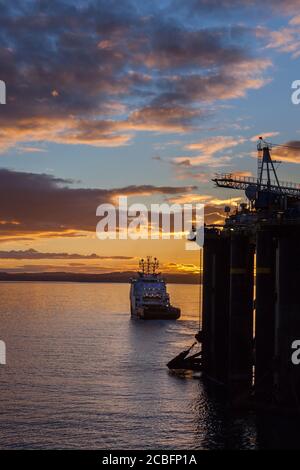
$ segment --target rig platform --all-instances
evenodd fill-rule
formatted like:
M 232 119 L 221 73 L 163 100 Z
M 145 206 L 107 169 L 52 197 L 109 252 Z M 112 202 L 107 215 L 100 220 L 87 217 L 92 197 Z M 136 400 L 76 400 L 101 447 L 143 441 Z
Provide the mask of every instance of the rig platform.
M 203 376 L 222 386 L 226 391 L 231 402 L 235 404 L 253 403 L 258 407 L 295 412 L 300 412 L 300 366 L 292 360 L 296 341 L 300 339 L 300 185 L 292 183 L 281 183 L 278 179 L 274 162 L 271 157 L 271 144 L 260 138 L 258 144 L 258 178 L 239 177 L 232 174 L 217 175 L 213 180 L 218 187 L 244 190 L 248 200 L 233 212 L 226 206 L 227 217 L 224 226 L 206 225 L 203 252 L 203 287 L 202 318 L 202 366 Z

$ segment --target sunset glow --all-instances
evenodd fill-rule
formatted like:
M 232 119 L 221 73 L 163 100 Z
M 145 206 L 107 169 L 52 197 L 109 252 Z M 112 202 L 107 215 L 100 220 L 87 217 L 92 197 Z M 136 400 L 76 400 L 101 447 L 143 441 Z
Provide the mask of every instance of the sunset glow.
M 300 24 L 297 1 L 282 2 L 268 1 L 268 16 L 258 2 L 208 2 L 204 1 L 178 2 L 169 0 L 149 2 L 72 2 L 66 1 L 38 2 L 26 0 L 22 6 L 8 2 L 2 7 L 1 79 L 7 84 L 7 104 L 1 106 L 0 155 L 0 227 L 0 271 L 15 272 L 63 271 L 71 272 L 135 271 L 139 257 L 149 254 L 159 256 L 164 271 L 197 273 L 199 269 L 198 253 L 185 251 L 183 241 L 141 240 L 98 241 L 95 232 L 97 223 L 96 208 L 101 203 L 115 203 L 119 195 L 127 195 L 133 203 L 204 203 L 207 223 L 224 222 L 224 206 L 229 205 L 234 210 L 243 199 L 243 194 L 223 192 L 214 188 L 211 179 L 216 171 L 246 176 L 256 175 L 255 142 L 261 132 L 268 140 L 291 144 L 296 150 L 274 150 L 274 157 L 285 162 L 281 179 L 295 181 L 299 162 L 299 108 L 291 103 L 291 83 L 298 78 Z

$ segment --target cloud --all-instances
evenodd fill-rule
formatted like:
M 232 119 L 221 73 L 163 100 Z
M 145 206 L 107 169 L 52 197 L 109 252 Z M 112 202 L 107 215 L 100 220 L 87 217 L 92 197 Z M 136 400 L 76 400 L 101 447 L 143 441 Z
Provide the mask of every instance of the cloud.
M 202 204 L 206 204 L 212 197 L 208 195 L 204 195 L 195 193 L 190 193 L 186 195 L 182 195 L 175 197 L 170 197 L 168 200 L 169 203 L 174 204 L 187 204 L 185 203 L 193 204 L 197 203 Z
M 209 155 L 191 156 L 175 157 L 174 159 L 175 163 L 179 164 L 180 165 L 189 167 L 190 166 L 195 166 L 199 167 L 201 165 L 209 166 L 211 168 L 217 168 L 225 166 L 231 161 L 232 157 L 230 156 L 224 156 L 216 158 L 212 155 L 207 154 Z
M 263 132 L 259 134 L 257 134 L 250 138 L 250 141 L 253 142 L 257 142 L 261 136 L 265 140 L 271 137 L 278 136 L 280 133 L 276 131 L 271 131 L 273 132 Z
M 121 2 L 100 0 L 74 3 L 65 0 L 46 2 L 27 0 L 24 4 L 7 2 L 1 6 L 0 28 L 1 32 L 0 63 L 1 78 L 7 83 L 7 105 L 0 117 L 0 150 L 5 151 L 14 146 L 22 147 L 26 142 L 34 149 L 37 143 L 48 142 L 114 147 L 129 144 L 138 131 L 182 133 L 193 129 L 212 114 L 209 104 L 224 100 L 243 97 L 248 90 L 259 88 L 268 82 L 265 73 L 271 62 L 253 55 L 255 32 L 248 27 L 201 27 L 193 28 L 179 15 L 172 17 L 174 2 L 153 9 L 149 16 L 149 5 L 127 0 Z
M 47 150 L 43 148 L 35 147 L 25 146 L 21 146 L 17 148 L 18 151 L 24 153 L 42 153 L 47 152 Z
M 273 160 L 276 159 L 287 162 L 299 164 L 300 162 L 300 141 L 294 140 L 296 141 L 289 141 L 285 143 L 286 147 L 273 147 L 272 152 L 272 156 Z
M 209 138 L 205 139 L 200 142 L 189 144 L 186 147 L 186 149 L 194 151 L 200 151 L 201 155 L 192 158 L 190 161 L 191 164 L 207 164 L 213 167 L 218 167 L 223 165 L 230 161 L 232 157 L 227 155 L 220 156 L 216 158 L 216 154 L 220 152 L 227 151 L 243 143 L 246 140 L 243 138 L 235 138 L 228 136 L 216 136 Z
M 188 195 L 182 195 L 177 197 L 173 197 L 169 198 L 169 202 L 173 204 L 177 204 L 194 203 L 192 204 L 199 203 L 203 204 L 206 206 L 210 206 L 210 211 L 212 206 L 222 206 L 234 204 L 238 203 L 242 198 L 238 197 L 227 199 L 220 199 L 215 197 L 211 195 L 199 194 L 190 194 Z
M 299 57 L 300 51 L 300 29 L 299 31 L 300 19 L 299 11 L 300 5 L 300 0 L 267 0 L 263 2 L 256 0 L 191 0 L 187 3 L 180 0 L 174 0 L 179 11 L 187 17 L 194 17 L 202 19 L 211 15 L 221 23 L 228 23 L 228 17 L 236 18 L 238 16 L 248 19 L 248 24 L 255 24 L 256 35 L 258 39 L 267 41 L 264 46 L 266 50 L 273 49 L 285 53 L 291 53 L 294 58 Z M 267 21 L 273 19 L 281 19 L 287 16 L 287 25 L 271 31 L 266 25 Z M 265 16 L 266 10 L 269 14 Z M 236 29 L 238 35 L 238 27 Z
M 176 204 L 183 204 L 187 203 L 200 204 L 204 204 L 204 216 L 206 224 L 224 224 L 224 219 L 227 217 L 223 209 L 226 206 L 230 206 L 232 210 L 241 202 L 242 198 L 240 197 L 235 197 L 224 199 L 218 198 L 211 195 L 203 194 L 196 194 L 192 194 L 172 197 L 169 198 L 169 203 Z
M 95 260 L 103 259 L 118 260 L 126 260 L 133 259 L 133 257 L 125 256 L 104 256 L 98 255 L 94 253 L 88 255 L 73 253 L 58 253 L 40 252 L 34 249 L 29 249 L 27 250 L 22 250 L 0 251 L 0 259 L 13 259 L 17 260 L 24 259 L 36 260 L 47 259 L 56 259 L 65 260 L 72 259 Z
M 253 177 L 253 175 L 251 171 L 234 171 L 230 173 L 233 177 Z
M 14 236 L 4 237 L 0 236 L 0 243 L 4 244 L 7 243 L 16 242 L 29 241 L 33 241 L 33 238 L 31 237 L 26 237 L 18 236 L 12 237 Z
M 168 263 L 163 266 L 166 273 L 167 272 L 176 270 L 175 271 L 190 273 L 195 273 L 195 274 L 200 272 L 199 270 L 199 266 L 196 265 L 191 263 Z
M 201 183 L 206 183 L 210 181 L 212 177 L 212 174 L 199 170 L 199 168 L 195 166 L 191 167 L 187 167 L 183 169 L 182 167 L 176 166 L 175 169 L 176 178 L 179 180 L 191 180 L 191 179 Z
M 145 185 L 114 188 L 108 190 L 91 188 L 73 188 L 70 180 L 61 179 L 52 175 L 18 172 L 1 169 L 0 174 L 0 195 L 2 202 L 0 209 L 0 242 L 19 241 L 30 241 L 39 237 L 73 237 L 94 234 L 98 220 L 96 213 L 97 206 L 102 203 L 115 203 L 117 196 L 122 195 L 141 197 L 156 195 L 164 196 L 167 202 L 205 202 L 205 213 L 207 223 L 214 223 L 224 217 L 218 207 L 230 202 L 234 202 L 235 198 L 228 200 L 220 200 L 208 195 L 200 195 L 196 193 L 197 186 L 157 186 Z M 46 259 L 77 260 L 130 259 L 126 257 L 109 255 L 68 253 L 42 252 L 31 249 L 19 250 L 0 251 L 0 259 L 24 259 L 37 260 Z M 171 219 L 171 229 L 173 223 Z
M 109 203 L 114 204 L 118 195 L 133 196 L 142 196 L 180 194 L 192 191 L 196 186 L 173 186 L 133 185 L 125 187 L 108 189 L 84 188 L 73 188 L 71 180 L 58 178 L 52 175 L 20 172 L 4 169 L 0 169 L 0 196 L 2 203 L 0 207 L 0 236 L 7 239 L 16 235 L 25 236 L 31 235 L 48 237 L 55 236 L 82 236 L 82 232 L 95 232 L 97 222 L 96 209 L 100 203 Z
M 298 15 L 294 17 L 289 21 L 289 24 L 294 25 L 300 25 L 300 15 Z
M 244 139 L 240 138 L 235 138 L 228 136 L 216 136 L 214 137 L 208 138 L 196 143 L 186 144 L 185 148 L 189 150 L 195 150 L 203 152 L 209 155 L 212 155 L 218 152 L 238 145 L 244 142 Z
M 0 272 L 11 273 L 48 273 L 74 273 L 74 272 L 83 274 L 86 273 L 93 274 L 91 273 L 97 274 L 107 272 L 107 268 L 100 265 L 81 265 L 81 267 L 78 263 L 74 265 L 70 263 L 69 265 L 65 264 L 60 265 L 56 264 L 24 264 L 13 267 L 9 266 L 0 266 Z
M 258 0 L 191 0 L 186 4 L 184 4 L 185 9 L 190 13 L 199 14 L 203 14 L 203 13 L 223 16 L 225 13 L 233 15 L 238 12 L 245 13 L 255 16 L 259 13 L 264 13 L 267 11 L 270 16 L 273 14 L 284 14 L 289 15 L 293 14 L 299 10 L 300 4 L 300 0 L 265 0 L 263 3 Z M 177 7 L 183 6 L 181 0 L 175 0 Z
M 174 164 L 183 167 L 200 167 L 201 165 L 213 168 L 217 168 L 225 166 L 231 161 L 232 157 L 231 155 L 226 155 L 218 156 L 217 154 L 226 150 L 231 149 L 243 143 L 246 139 L 242 138 L 235 138 L 228 136 L 214 136 L 216 137 L 211 137 L 198 142 L 192 143 L 185 146 L 186 151 L 187 150 L 200 152 L 200 155 L 192 155 L 176 157 L 172 160 Z
M 279 52 L 283 53 L 287 53 L 291 54 L 292 58 L 298 58 L 300 54 L 300 15 L 296 15 L 291 18 L 287 25 L 284 26 L 275 30 L 272 30 L 266 27 L 258 27 L 256 31 L 257 37 L 263 38 L 266 42 L 264 46 L 266 50 L 273 49 Z M 299 11 L 300 2 L 298 4 L 298 9 Z M 293 11 L 291 9 L 290 13 L 291 15 Z
M 266 31 L 265 35 L 268 40 L 266 47 L 266 49 L 275 49 L 281 52 L 286 53 L 290 53 L 294 59 L 300 56 L 300 30 L 299 25 L 295 26 L 288 26 L 275 31 Z
M 163 158 L 162 157 L 158 155 L 154 155 L 153 157 L 152 155 L 152 160 L 153 160 L 161 162 L 163 161 Z

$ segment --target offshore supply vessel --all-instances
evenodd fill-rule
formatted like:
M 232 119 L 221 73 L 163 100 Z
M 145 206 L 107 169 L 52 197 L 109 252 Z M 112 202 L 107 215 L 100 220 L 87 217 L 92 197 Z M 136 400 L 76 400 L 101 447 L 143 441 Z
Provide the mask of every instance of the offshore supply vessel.
M 138 273 L 138 277 L 131 280 L 130 296 L 131 314 L 132 317 L 146 320 L 153 320 L 157 319 L 166 320 L 175 320 L 179 318 L 181 313 L 179 308 L 175 307 L 170 304 L 170 297 L 167 291 L 165 282 L 161 275 L 161 273 L 157 272 L 159 265 L 157 258 L 152 259 L 149 255 L 146 260 L 142 259 L 140 260 L 139 265 L 140 269 Z

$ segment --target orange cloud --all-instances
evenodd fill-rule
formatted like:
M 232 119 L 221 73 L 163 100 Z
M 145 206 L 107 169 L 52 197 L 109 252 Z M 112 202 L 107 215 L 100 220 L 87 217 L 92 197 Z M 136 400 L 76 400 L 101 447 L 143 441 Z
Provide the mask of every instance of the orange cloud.
M 232 157 L 231 155 L 216 156 L 217 153 L 223 151 L 233 148 L 245 142 L 245 138 L 235 138 L 228 136 L 216 136 L 214 137 L 206 138 L 199 142 L 188 144 L 184 147 L 188 150 L 201 152 L 201 154 L 196 156 L 189 156 L 175 157 L 173 160 L 175 164 L 188 167 L 193 166 L 205 165 L 214 168 L 225 166 L 231 161 Z
M 100 203 L 114 203 L 119 195 L 133 196 L 168 195 L 188 193 L 195 190 L 195 186 L 170 186 L 134 185 L 121 188 L 104 189 L 86 188 L 72 188 L 72 181 L 45 174 L 26 173 L 0 169 L 0 199 L 6 203 L 0 206 L 0 235 L 6 239 L 17 234 L 23 237 L 29 234 L 34 234 L 38 237 L 46 236 L 51 237 L 66 235 L 70 237 L 78 237 L 88 233 L 95 233 L 97 221 L 96 209 Z
M 272 158 L 277 160 L 284 161 L 286 162 L 299 164 L 300 162 L 300 141 L 290 141 L 285 143 L 286 147 L 273 147 L 272 152 Z
M 204 120 L 216 112 L 217 104 L 226 100 L 245 96 L 248 90 L 257 89 L 269 82 L 265 74 L 272 62 L 254 56 L 249 36 L 254 39 L 254 31 L 244 26 L 190 28 L 179 14 L 170 22 L 168 14 L 143 15 L 132 7 L 131 3 L 124 0 L 117 10 L 112 11 L 109 2 L 101 2 L 101 8 L 95 9 L 91 1 L 76 5 L 66 11 L 65 2 L 39 3 L 39 14 L 7 1 L 0 11 L 5 19 L 1 25 L 4 41 L 0 54 L 2 79 L 10 85 L 5 116 L 0 116 L 0 149 L 4 151 L 18 144 L 41 142 L 49 142 L 109 147 L 128 145 L 139 131 L 181 133 L 193 130 Z M 166 6 L 166 13 L 170 11 L 170 6 Z M 29 48 L 28 44 L 39 44 Z M 69 19 L 62 23 L 64 17 Z

